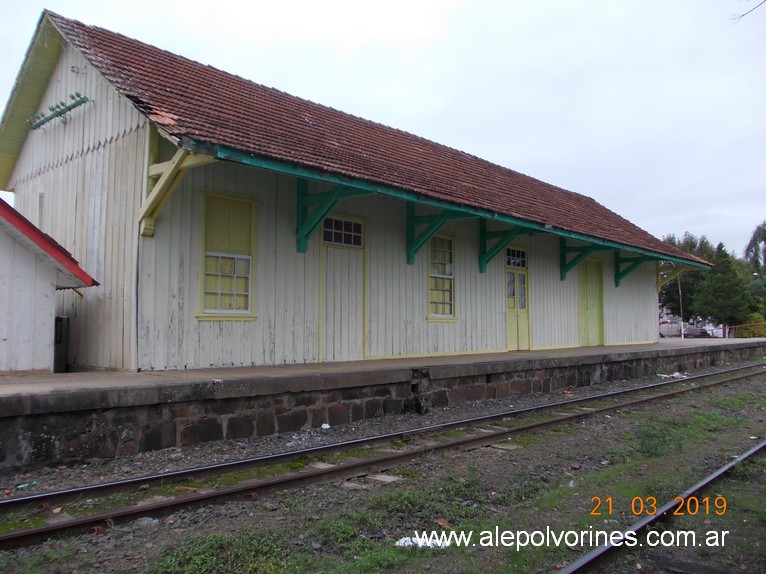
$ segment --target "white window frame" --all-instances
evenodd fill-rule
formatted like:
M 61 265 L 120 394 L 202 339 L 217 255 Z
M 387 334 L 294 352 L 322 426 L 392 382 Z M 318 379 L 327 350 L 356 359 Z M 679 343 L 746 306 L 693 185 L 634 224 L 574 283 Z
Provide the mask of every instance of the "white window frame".
M 322 238 L 324 243 L 330 245 L 355 249 L 365 249 L 364 234 L 364 225 L 361 221 L 340 217 L 326 217 L 322 224 Z M 328 228 L 327 226 L 329 222 L 333 223 L 338 222 L 344 225 L 349 224 L 352 228 L 351 230 Z M 341 241 L 336 241 L 334 235 L 340 233 L 341 235 Z M 353 244 L 353 238 L 359 237 L 359 245 Z M 359 231 L 357 234 L 353 229 L 354 226 L 359 226 Z M 328 231 L 333 237 L 328 240 L 327 236 Z M 346 238 L 350 238 L 352 242 L 346 242 Z
M 252 301 L 253 273 L 252 256 L 222 252 L 206 251 L 204 255 L 205 259 L 205 266 L 203 270 L 203 305 L 206 300 L 208 295 L 217 295 L 219 304 L 222 296 L 232 296 L 235 302 L 238 295 L 247 295 L 247 309 L 227 309 L 219 307 L 213 308 L 203 307 L 203 312 L 207 314 L 226 315 L 248 315 L 252 313 Z M 215 273 L 207 272 L 207 257 L 217 257 L 219 262 L 225 258 L 234 260 L 234 272 L 232 275 L 221 273 L 219 264 L 219 272 Z M 237 279 L 246 276 L 237 274 L 237 260 L 247 261 L 248 265 L 247 283 L 248 287 L 247 292 L 241 292 L 236 290 Z M 220 278 L 225 276 L 232 277 L 235 291 L 222 291 L 220 288 Z M 214 291 L 207 289 L 207 279 L 211 276 L 217 276 L 219 279 L 219 289 Z

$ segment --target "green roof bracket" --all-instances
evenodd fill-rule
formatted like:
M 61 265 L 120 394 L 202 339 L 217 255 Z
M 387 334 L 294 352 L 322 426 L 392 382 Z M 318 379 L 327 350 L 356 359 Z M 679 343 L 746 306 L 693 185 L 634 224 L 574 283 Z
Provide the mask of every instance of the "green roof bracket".
M 560 240 L 560 273 L 561 281 L 565 281 L 568 272 L 574 268 L 587 257 L 591 254 L 596 251 L 605 249 L 605 247 L 595 244 L 591 244 L 583 246 L 568 246 L 566 240 L 563 236 Z M 570 254 L 576 254 L 570 261 L 568 258 Z
M 656 259 L 647 256 L 629 257 L 622 257 L 619 251 L 615 250 L 614 253 L 614 269 L 615 287 L 619 288 L 622 280 L 638 268 L 643 263 L 655 260 Z M 627 264 L 628 267 L 622 268 L 623 264 Z
M 411 265 L 415 263 L 415 257 L 417 253 L 448 221 L 476 217 L 475 215 L 468 213 L 447 210 L 443 210 L 437 213 L 420 216 L 416 214 L 416 204 L 408 201 L 407 206 L 407 263 Z M 424 225 L 427 227 L 418 233 L 417 228 Z
M 190 151 L 211 155 L 219 159 L 321 183 L 338 185 L 428 206 L 435 208 L 465 213 L 468 217 L 483 218 L 512 225 L 520 225 L 535 231 L 573 240 L 599 245 L 600 249 L 611 250 L 619 249 L 623 251 L 655 256 L 662 260 L 707 269 L 710 265 L 631 244 L 602 239 L 582 232 L 571 231 L 505 213 L 499 213 L 487 209 L 465 204 L 459 204 L 432 197 L 426 197 L 413 191 L 324 171 L 311 167 L 257 155 L 230 147 L 182 136 L 180 140 L 182 146 Z M 0 183 L 2 183 L 3 167 L 3 155 L 0 149 Z
M 308 181 L 300 177 L 297 181 L 297 222 L 296 237 L 297 251 L 304 254 L 308 248 L 308 241 L 319 225 L 336 206 L 340 201 L 353 197 L 372 195 L 372 192 L 354 189 L 342 186 L 337 186 L 325 192 L 308 194 Z
M 480 219 L 479 224 L 480 255 L 479 260 L 479 268 L 481 273 L 485 273 L 489 262 L 495 257 L 517 237 L 524 234 L 533 235 L 534 231 L 523 227 L 517 226 L 508 230 L 488 231 L 486 227 L 486 219 Z M 498 239 L 491 247 L 487 246 L 492 239 Z

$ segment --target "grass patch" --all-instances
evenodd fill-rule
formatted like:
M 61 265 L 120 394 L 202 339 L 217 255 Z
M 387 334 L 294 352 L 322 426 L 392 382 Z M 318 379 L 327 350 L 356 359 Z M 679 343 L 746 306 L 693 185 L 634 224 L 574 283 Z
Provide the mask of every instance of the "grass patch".
M 332 544 L 340 548 L 345 546 L 357 536 L 359 532 L 355 519 L 341 515 L 339 516 L 331 516 L 329 520 L 318 522 L 313 529 L 325 543 Z
M 150 495 L 150 491 L 142 490 L 134 492 L 118 492 L 101 498 L 87 499 L 81 499 L 73 503 L 65 505 L 65 510 L 67 514 L 73 517 L 82 517 L 115 509 L 122 508 L 133 505 Z
M 521 470 L 508 485 L 505 493 L 503 493 L 503 498 L 509 502 L 514 503 L 518 503 L 529 500 L 533 500 L 540 494 L 546 491 L 550 490 L 551 486 L 548 482 L 547 476 L 530 470 Z
M 541 436 L 537 434 L 533 434 L 529 434 L 519 435 L 512 438 L 513 443 L 523 447 L 530 447 L 540 442 Z
M 58 572 L 73 571 L 84 572 L 88 571 L 86 564 L 88 558 L 83 554 L 78 554 L 78 543 L 72 540 L 66 540 L 52 544 L 48 543 L 35 547 L 35 551 L 26 553 L 28 558 L 24 562 L 22 567 L 18 562 L 18 557 L 14 552 L 0 551 L 0 572 L 20 572 L 24 574 L 48 574 L 52 572 Z M 66 569 L 60 569 L 56 566 L 64 563 L 68 564 Z
M 329 574 L 351 574 L 373 572 L 379 572 L 390 570 L 407 562 L 415 562 L 418 557 L 411 552 L 393 547 L 393 544 L 383 544 L 372 541 L 361 541 L 352 548 L 352 559 L 344 563 L 337 564 L 325 570 Z
M 577 433 L 580 427 L 570 424 L 565 424 L 563 425 L 554 427 L 548 430 L 548 434 L 549 433 L 554 436 L 560 436 L 571 435 Z
M 143 571 L 147 574 L 206 574 L 212 572 L 223 574 L 255 573 L 262 574 L 273 574 L 290 572 L 287 549 L 279 542 L 278 536 L 263 536 L 252 530 L 238 536 L 217 533 L 202 537 L 190 537 L 179 546 L 163 550 L 161 557 Z
M 754 393 L 750 392 L 743 395 L 727 397 L 713 398 L 707 402 L 712 406 L 723 410 L 734 411 L 741 411 L 746 408 L 749 407 L 761 408 L 766 406 L 766 401 L 762 398 L 757 397 Z
M 467 434 L 468 430 L 459 428 L 457 429 L 449 429 L 439 432 L 435 436 L 447 438 L 457 438 Z
M 693 413 L 687 417 L 681 418 L 667 418 L 663 417 L 639 422 L 634 433 L 633 447 L 642 455 L 650 457 L 662 456 L 672 451 L 680 451 L 684 443 L 702 444 L 708 440 L 712 434 L 735 428 L 742 425 L 742 421 L 737 418 L 713 412 L 706 411 Z
M 330 464 L 338 464 L 350 458 L 359 459 L 363 459 L 369 457 L 373 454 L 373 449 L 369 448 L 359 448 L 321 456 L 317 460 Z
M 2 521 L 0 521 L 0 534 L 25 529 L 32 528 L 44 525 L 46 521 L 44 518 L 37 516 L 30 516 L 29 511 L 15 510 L 2 515 Z

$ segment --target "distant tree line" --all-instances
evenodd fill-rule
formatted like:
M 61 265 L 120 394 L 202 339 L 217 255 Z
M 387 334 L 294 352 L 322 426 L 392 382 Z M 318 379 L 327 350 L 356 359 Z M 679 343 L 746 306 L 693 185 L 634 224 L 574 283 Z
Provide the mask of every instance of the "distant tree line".
M 711 318 L 715 323 L 722 323 L 728 326 L 761 323 L 766 322 L 766 279 L 764 275 L 766 269 L 766 220 L 755 229 L 741 259 L 728 251 L 722 242 L 715 246 L 704 236 L 698 237 L 686 231 L 680 238 L 672 234 L 663 237 L 664 242 L 709 261 L 715 266 L 709 271 L 687 271 L 663 286 L 659 296 L 661 305 L 670 309 L 673 314 L 680 316 L 686 321 L 693 317 Z M 741 329 L 740 336 L 766 336 L 766 327 Z

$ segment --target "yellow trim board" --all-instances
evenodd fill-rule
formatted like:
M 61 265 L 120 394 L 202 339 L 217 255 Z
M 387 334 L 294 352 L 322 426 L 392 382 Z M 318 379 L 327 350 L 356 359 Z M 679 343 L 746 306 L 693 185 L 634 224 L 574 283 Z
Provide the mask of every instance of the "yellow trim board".
M 455 351 L 431 353 L 421 353 L 392 355 L 372 355 L 368 357 L 371 360 L 386 359 L 419 358 L 466 355 L 476 355 L 491 354 L 508 353 L 513 352 L 503 348 L 494 349 L 477 351 L 468 350 L 466 351 Z
M 457 258 L 456 254 L 457 234 L 454 232 L 441 232 L 434 235 L 430 238 L 426 247 L 427 255 L 425 268 L 426 278 L 426 321 L 429 322 L 439 323 L 458 322 L 457 271 Z M 431 275 L 430 269 L 431 263 L 430 254 L 431 242 L 437 238 L 449 239 L 452 243 L 452 279 L 453 283 L 452 288 L 452 306 L 453 314 L 449 316 L 434 315 L 430 313 L 431 303 L 431 292 L 430 283 Z
M 426 317 L 426 321 L 430 323 L 457 323 L 459 318 L 448 316 L 442 317 L 438 316 L 430 315 Z
M 370 358 L 368 352 L 369 323 L 368 312 L 368 260 L 369 220 L 365 217 L 339 212 L 331 212 L 325 219 L 338 219 L 362 223 L 362 247 L 341 245 L 325 241 L 322 233 L 319 238 L 319 302 L 317 347 L 318 353 L 318 362 L 334 362 L 324 360 L 324 344 L 326 292 L 326 263 L 327 249 L 343 250 L 362 253 L 362 275 L 362 353 L 360 358 L 350 360 L 366 360 Z M 321 233 L 322 227 L 317 231 Z M 324 220 L 320 223 L 323 227 Z
M 203 315 L 199 314 L 196 314 L 195 317 L 198 321 L 253 321 L 257 320 L 258 316 L 257 315 L 223 314 L 207 314 Z
M 198 290 L 198 302 L 196 318 L 201 321 L 252 321 L 257 319 L 257 306 L 256 289 L 258 268 L 257 267 L 257 244 L 258 224 L 259 202 L 255 198 L 233 193 L 229 193 L 207 188 L 202 188 L 200 194 L 202 203 L 201 218 L 199 222 L 200 231 L 198 268 L 197 272 Z M 246 201 L 252 204 L 250 252 L 251 264 L 250 305 L 251 313 L 232 314 L 204 313 L 204 277 L 206 245 L 205 244 L 207 200 L 208 196 L 214 196 L 235 199 L 241 201 Z

